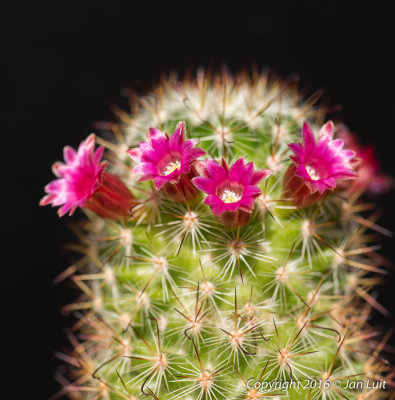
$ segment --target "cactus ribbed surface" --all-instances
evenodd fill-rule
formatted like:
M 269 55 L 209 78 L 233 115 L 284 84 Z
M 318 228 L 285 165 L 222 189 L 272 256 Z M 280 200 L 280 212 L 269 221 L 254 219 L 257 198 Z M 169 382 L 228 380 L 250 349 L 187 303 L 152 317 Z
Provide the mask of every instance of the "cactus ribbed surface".
M 82 205 L 88 218 L 73 225 L 80 242 L 72 247 L 82 255 L 58 280 L 69 279 L 81 290 L 78 299 L 63 309 L 75 315 L 77 322 L 68 332 L 72 350 L 57 354 L 69 365 L 56 374 L 63 388 L 59 394 L 75 399 L 141 399 L 147 396 L 160 400 L 225 399 L 387 399 L 391 392 L 370 386 L 380 385 L 392 369 L 381 355 L 386 338 L 368 322 L 372 309 L 386 312 L 370 294 L 384 272 L 383 261 L 377 253 L 377 234 L 387 234 L 386 230 L 375 224 L 376 215 L 367 216 L 372 203 L 363 199 L 366 192 L 384 190 L 390 179 L 370 167 L 369 160 L 363 160 L 361 147 L 343 125 L 324 122 L 328 107 L 318 105 L 318 92 L 305 99 L 298 91 L 296 80 L 281 81 L 262 73 L 240 74 L 233 78 L 229 73 L 212 74 L 198 70 L 196 77 L 182 79 L 170 74 L 155 90 L 143 96 L 132 96 L 130 113 L 116 108 L 117 124 L 101 124 L 99 135 L 84 142 L 88 157 L 93 151 L 93 141 L 107 149 L 103 156 L 109 164 L 99 164 L 102 149 L 96 150 L 91 185 L 81 201 L 63 209 L 63 213 Z M 71 171 L 75 166 L 77 153 L 68 147 L 65 158 Z M 59 165 L 54 170 L 64 178 L 73 173 Z M 50 194 L 42 203 L 65 204 Z M 364 388 L 353 388 L 357 383 L 364 380 Z M 48 194 L 59 188 L 47 188 Z

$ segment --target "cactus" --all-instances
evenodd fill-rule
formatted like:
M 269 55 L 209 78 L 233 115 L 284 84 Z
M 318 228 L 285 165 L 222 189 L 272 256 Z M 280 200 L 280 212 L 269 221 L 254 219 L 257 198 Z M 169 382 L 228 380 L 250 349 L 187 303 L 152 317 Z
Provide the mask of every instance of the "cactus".
M 389 398 L 385 380 L 392 368 L 381 354 L 389 337 L 368 324 L 372 309 L 386 312 L 369 292 L 381 281 L 385 263 L 377 253 L 376 233 L 389 234 L 375 223 L 376 214 L 366 216 L 372 205 L 364 200 L 365 193 L 386 191 L 392 180 L 380 172 L 372 149 L 362 146 L 343 124 L 324 123 L 328 107 L 318 105 L 318 93 L 304 100 L 298 91 L 296 79 L 281 81 L 262 73 L 242 73 L 233 78 L 229 73 L 212 74 L 198 70 L 196 77 L 180 80 L 171 74 L 150 94 L 132 97 L 130 113 L 116 108 L 119 124 L 100 124 L 101 136 L 90 135 L 76 150 L 66 146 L 64 153 L 65 163 L 55 163 L 54 171 L 58 178 L 46 187 L 47 194 L 40 204 L 58 206 L 60 216 L 81 207 L 88 217 L 72 226 L 80 240 L 73 248 L 82 256 L 56 280 L 70 279 L 80 291 L 79 299 L 63 308 L 76 316 L 76 323 L 68 332 L 72 350 L 57 355 L 69 366 L 56 372 L 63 389 L 54 397 L 67 396 L 73 399 L 171 399 L 357 399 Z

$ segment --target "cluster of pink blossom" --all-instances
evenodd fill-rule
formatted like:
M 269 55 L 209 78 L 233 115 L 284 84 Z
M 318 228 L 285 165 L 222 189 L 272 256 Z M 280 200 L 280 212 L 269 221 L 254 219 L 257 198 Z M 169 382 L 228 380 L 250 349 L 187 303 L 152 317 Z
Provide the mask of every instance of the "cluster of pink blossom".
M 214 215 L 226 226 L 240 226 L 247 223 L 254 207 L 254 201 L 261 193 L 261 189 L 257 186 L 273 172 L 269 169 L 256 170 L 254 164 L 241 157 L 229 167 L 224 159 L 219 163 L 212 159 L 199 160 L 206 153 L 198 147 L 195 139 L 185 139 L 185 122 L 180 122 L 171 136 L 151 127 L 146 141 L 140 143 L 138 148 L 128 149 L 128 155 L 137 163 L 132 172 L 138 175 L 140 181 L 153 180 L 157 190 L 165 192 L 172 200 L 186 202 L 203 193 L 207 194 L 204 202 L 210 206 Z M 307 123 L 303 124 L 302 133 L 303 143 L 293 143 L 288 146 L 294 154 L 290 156 L 292 163 L 285 174 L 283 181 L 283 195 L 298 207 L 307 207 L 324 198 L 328 192 L 335 189 L 358 190 L 365 185 L 373 191 L 381 191 L 388 187 L 389 183 L 379 172 L 379 167 L 371 148 L 360 148 L 351 140 L 352 136 L 345 131 L 334 140 L 334 125 L 330 121 L 322 127 L 316 140 L 313 131 Z M 61 216 L 68 212 L 73 213 L 76 208 L 85 206 L 104 218 L 121 219 L 129 217 L 129 210 L 138 203 L 136 198 L 118 177 L 105 171 L 107 163 L 101 161 L 104 148 L 94 149 L 95 135 L 91 135 L 81 143 L 77 151 L 67 146 L 64 150 L 65 163 L 55 163 L 53 169 L 58 178 L 47 185 L 45 189 L 47 194 L 41 201 L 41 205 L 51 204 L 60 207 L 59 214 Z M 352 178 L 354 183 L 347 185 L 343 183 Z

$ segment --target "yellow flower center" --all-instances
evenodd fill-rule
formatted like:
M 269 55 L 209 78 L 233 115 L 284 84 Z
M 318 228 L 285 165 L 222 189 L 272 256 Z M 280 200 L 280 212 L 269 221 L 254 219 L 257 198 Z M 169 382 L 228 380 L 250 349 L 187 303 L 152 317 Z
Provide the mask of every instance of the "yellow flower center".
M 241 198 L 241 195 L 238 194 L 226 188 L 222 194 L 221 199 L 226 204 L 238 202 Z
M 310 166 L 306 166 L 306 170 L 312 180 L 319 180 L 320 178 L 320 177 L 315 168 Z
M 166 176 L 167 175 L 168 175 L 175 171 L 175 170 L 179 170 L 181 167 L 181 162 L 180 161 L 176 161 L 168 163 L 164 171 Z

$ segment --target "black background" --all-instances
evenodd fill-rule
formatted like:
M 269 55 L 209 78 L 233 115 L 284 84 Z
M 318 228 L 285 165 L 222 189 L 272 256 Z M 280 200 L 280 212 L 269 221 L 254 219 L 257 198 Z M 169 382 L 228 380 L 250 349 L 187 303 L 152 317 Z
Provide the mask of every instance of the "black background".
M 110 110 L 110 104 L 123 104 L 120 90 L 130 84 L 141 90 L 158 80 L 160 72 L 200 65 L 219 65 L 224 62 L 232 69 L 253 63 L 273 68 L 285 77 L 295 71 L 300 72 L 302 87 L 325 88 L 332 104 L 341 104 L 345 107 L 339 115 L 365 141 L 376 146 L 385 171 L 394 176 L 395 94 L 394 1 L 357 2 L 335 1 L 232 1 L 158 2 L 133 0 L 123 1 L 13 1 L 2 4 L 1 64 L 7 68 L 2 74 L 1 99 L 1 169 L 3 201 L 1 226 L 6 238 L 2 250 L 0 283 L 1 287 L 1 364 L 8 373 L 0 391 L 10 393 L 5 398 L 45 399 L 58 389 L 52 374 L 59 362 L 51 354 L 67 344 L 63 331 L 68 322 L 59 314 L 59 308 L 74 296 L 65 285 L 53 287 L 51 280 L 68 265 L 68 254 L 63 248 L 63 243 L 74 240 L 63 219 L 59 221 L 54 209 L 37 207 L 44 185 L 53 179 L 50 169 L 52 162 L 61 158 L 64 144 L 75 146 L 91 132 L 94 121 L 114 119 Z M 387 212 L 381 222 L 388 228 L 395 228 L 393 191 L 379 203 Z M 394 275 L 380 293 L 379 300 L 389 309 L 394 310 L 393 295 Z M 385 240 L 383 253 L 393 261 L 393 240 Z M 391 327 L 393 322 L 377 317 L 377 322 Z

